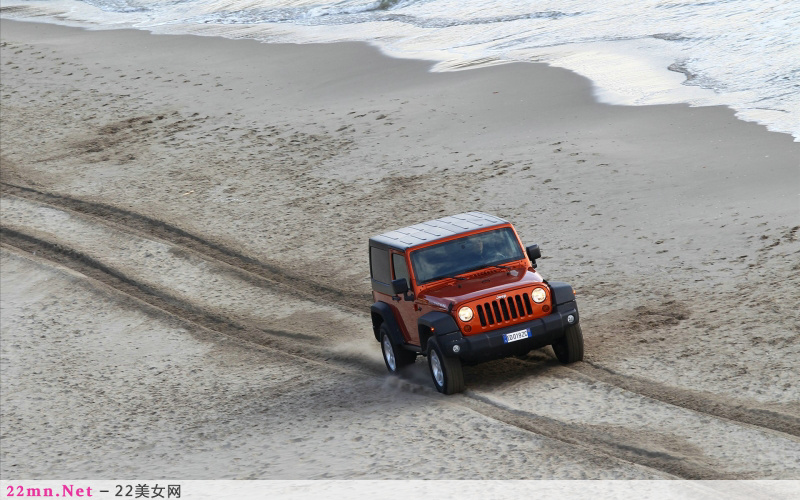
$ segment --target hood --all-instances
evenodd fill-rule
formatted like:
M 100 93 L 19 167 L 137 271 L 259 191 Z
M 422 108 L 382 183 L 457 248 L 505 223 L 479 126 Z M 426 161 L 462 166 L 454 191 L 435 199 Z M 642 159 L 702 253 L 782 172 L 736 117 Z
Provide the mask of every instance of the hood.
M 451 304 L 456 305 L 483 297 L 501 294 L 507 291 L 543 282 L 542 277 L 534 270 L 521 265 L 517 265 L 508 270 L 497 268 L 487 268 L 468 274 L 463 275 L 464 280 L 448 279 L 437 283 L 421 292 L 420 299 L 427 300 L 433 305 L 444 307 Z

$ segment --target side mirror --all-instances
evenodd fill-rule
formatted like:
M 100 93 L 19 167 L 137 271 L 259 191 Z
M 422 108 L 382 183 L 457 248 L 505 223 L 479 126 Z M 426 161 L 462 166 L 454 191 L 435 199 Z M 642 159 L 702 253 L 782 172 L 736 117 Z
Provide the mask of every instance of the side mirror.
M 407 280 L 405 278 L 401 278 L 392 281 L 391 283 L 392 289 L 395 295 L 402 295 L 406 293 L 409 289 Z
M 541 252 L 537 244 L 534 244 L 526 247 L 526 252 L 528 256 L 531 261 L 533 268 L 536 268 L 536 259 L 541 258 Z
M 405 277 L 391 281 L 391 285 L 392 289 L 395 296 L 403 295 L 406 300 L 410 300 L 406 296 L 407 292 L 409 291 L 409 287 L 408 282 Z

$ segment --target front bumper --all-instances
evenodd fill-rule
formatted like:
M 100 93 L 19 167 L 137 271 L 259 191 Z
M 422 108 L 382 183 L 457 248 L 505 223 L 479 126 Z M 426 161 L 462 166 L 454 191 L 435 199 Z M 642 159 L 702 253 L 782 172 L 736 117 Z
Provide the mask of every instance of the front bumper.
M 531 321 L 475 335 L 464 336 L 460 331 L 437 335 L 437 340 L 442 349 L 445 356 L 456 356 L 467 362 L 478 362 L 518 355 L 523 355 L 532 350 L 552 344 L 564 336 L 566 328 L 579 323 L 578 309 L 575 300 L 558 305 L 555 311 L 548 315 Z M 531 337 L 507 343 L 503 340 L 505 334 L 526 329 L 530 330 Z M 458 354 L 453 351 L 453 346 L 458 346 Z M 568 320 L 572 315 L 572 323 Z

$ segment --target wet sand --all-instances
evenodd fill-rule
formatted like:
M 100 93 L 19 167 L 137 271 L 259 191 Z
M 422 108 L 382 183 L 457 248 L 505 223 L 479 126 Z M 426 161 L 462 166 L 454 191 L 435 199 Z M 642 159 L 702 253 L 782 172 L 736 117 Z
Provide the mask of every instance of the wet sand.
M 729 109 L 676 106 L 622 107 L 597 104 L 588 81 L 567 71 L 534 64 L 516 64 L 452 73 L 430 73 L 426 62 L 388 59 L 362 44 L 271 45 L 206 37 L 156 36 L 134 30 L 94 31 L 3 20 L 0 59 L 2 211 L 2 476 L 22 478 L 108 478 L 154 474 L 191 478 L 609 478 L 800 478 L 800 278 L 800 145 L 789 136 L 737 120 Z M 555 362 L 550 348 L 512 359 L 466 368 L 467 394 L 446 398 L 434 392 L 422 359 L 401 378 L 387 376 L 371 331 L 366 239 L 388 229 L 473 209 L 511 219 L 525 241 L 543 247 L 539 270 L 547 278 L 571 282 L 577 290 L 586 344 L 586 361 L 566 368 Z

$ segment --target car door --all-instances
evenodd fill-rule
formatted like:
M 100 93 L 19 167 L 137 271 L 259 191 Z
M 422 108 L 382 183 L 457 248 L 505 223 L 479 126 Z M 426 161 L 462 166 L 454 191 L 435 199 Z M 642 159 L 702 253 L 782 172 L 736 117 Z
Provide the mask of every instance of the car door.
M 414 301 L 406 301 L 402 296 L 400 301 L 393 301 L 398 315 L 406 342 L 413 345 L 419 345 L 419 334 L 417 326 L 417 321 L 421 313 L 415 299 Z M 408 270 L 405 254 L 394 250 L 391 253 L 391 262 L 392 280 L 404 278 L 407 280 L 410 290 L 412 282 Z

